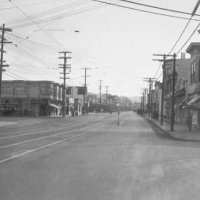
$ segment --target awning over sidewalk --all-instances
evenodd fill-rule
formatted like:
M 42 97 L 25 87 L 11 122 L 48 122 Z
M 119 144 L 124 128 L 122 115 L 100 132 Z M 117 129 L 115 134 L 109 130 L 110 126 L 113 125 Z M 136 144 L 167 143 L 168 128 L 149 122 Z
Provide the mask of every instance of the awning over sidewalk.
M 48 104 L 48 105 L 55 108 L 60 109 L 61 109 L 61 107 L 51 103 Z
M 200 99 L 200 95 L 196 95 L 186 104 L 189 106 L 194 106 L 200 108 L 200 101 L 199 103 Z

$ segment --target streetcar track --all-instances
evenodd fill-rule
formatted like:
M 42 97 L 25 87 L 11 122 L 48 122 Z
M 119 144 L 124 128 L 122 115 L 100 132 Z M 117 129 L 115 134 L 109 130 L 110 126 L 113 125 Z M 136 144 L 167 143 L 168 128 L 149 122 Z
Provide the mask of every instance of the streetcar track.
M 104 127 L 105 125 L 102 126 L 88 131 L 87 130 L 83 133 L 78 135 L 65 138 L 66 139 L 58 140 L 56 141 L 43 146 L 27 150 L 21 153 L 15 153 L 15 155 L 13 151 L 12 155 L 8 157 L 1 160 L 0 159 L 0 164 L 3 164 L 4 163 L 20 157 L 24 156 L 28 154 L 33 153 L 37 151 L 42 150 L 49 147 L 53 146 L 57 144 L 59 144 L 66 141 L 70 141 L 74 139 L 78 139 L 82 137 L 83 136 L 85 136 L 96 133 L 93 131 L 99 130 L 99 129 Z
M 7 144 L 9 145 L 0 146 L 0 149 L 3 149 L 19 145 L 27 143 L 32 142 L 39 140 L 46 139 L 52 137 L 54 137 L 70 133 L 76 132 L 76 131 L 81 129 L 78 128 L 76 129 L 67 131 L 59 133 L 49 135 L 35 138 L 34 139 L 30 139 L 15 143 Z M 82 130 L 86 128 L 88 128 L 95 125 L 101 124 L 103 123 L 98 123 L 94 124 L 84 127 L 81 128 Z
M 34 132 L 25 133 L 27 134 L 22 134 L 7 136 L 0 136 L 0 140 L 12 138 L 27 136 L 31 135 L 40 134 L 47 133 L 51 131 L 55 131 L 60 130 L 67 128 L 71 128 L 81 125 L 85 124 L 85 125 L 89 123 L 93 123 L 91 122 L 95 123 L 99 121 L 91 120 L 93 121 L 86 121 L 76 124 L 71 124 L 68 126 L 63 127 L 59 128 L 53 128 L 55 129 L 49 128 L 48 130 L 40 131 L 39 133 L 37 132 L 36 134 L 36 131 L 39 131 L 37 130 L 32 131 Z M 44 128 L 43 126 L 40 130 L 44 129 Z

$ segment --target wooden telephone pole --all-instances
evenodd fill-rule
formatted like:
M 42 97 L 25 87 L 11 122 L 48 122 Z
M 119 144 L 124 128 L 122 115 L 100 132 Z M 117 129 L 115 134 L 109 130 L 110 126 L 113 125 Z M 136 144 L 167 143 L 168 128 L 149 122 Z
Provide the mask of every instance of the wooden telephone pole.
M 152 116 L 152 91 L 153 81 L 157 80 L 154 78 L 144 78 L 144 82 L 145 81 L 149 83 L 149 88 L 148 101 L 148 105 L 147 109 L 148 115 L 149 116 L 152 118 L 153 114 Z
M 2 86 L 2 72 L 6 70 L 2 68 L 7 67 L 10 65 L 4 64 L 5 63 L 4 58 L 4 53 L 7 53 L 4 50 L 4 44 L 11 43 L 13 43 L 8 41 L 7 41 L 5 37 L 5 33 L 7 32 L 11 32 L 13 30 L 9 28 L 4 27 L 6 26 L 5 25 L 4 23 L 2 27 L 0 27 L 1 33 L 2 31 L 0 38 L 1 38 L 1 42 L 0 53 L 1 54 L 0 61 L 0 115 L 1 113 L 1 102 Z
M 87 67 L 83 68 L 84 72 L 85 72 L 84 75 L 84 94 L 83 98 L 84 112 L 87 113 L 88 113 L 88 106 L 87 103 L 88 105 L 87 94 L 87 76 L 88 78 L 87 71 L 88 69 L 92 69 L 90 68 L 85 68 Z
M 70 74 L 71 71 L 70 70 L 71 68 L 69 64 L 67 64 L 67 60 L 70 59 L 71 59 L 71 57 L 67 57 L 67 53 L 68 54 L 73 52 L 65 51 L 63 51 L 58 53 L 64 54 L 63 55 L 63 57 L 59 57 L 59 59 L 63 59 L 64 63 L 63 61 L 63 64 L 58 64 L 62 66 L 58 68 L 62 68 L 63 70 L 63 72 L 59 74 L 61 74 L 64 76 L 60 78 L 63 79 L 63 84 L 62 99 L 63 103 L 62 101 L 62 116 L 65 117 L 66 113 L 66 79 L 68 79 L 70 78 L 65 75 Z
M 99 80 L 100 84 L 99 88 L 100 92 L 100 96 L 99 103 L 103 102 L 102 101 L 101 96 L 102 82 L 104 80 Z
M 170 131 L 174 131 L 175 112 L 174 111 L 175 97 L 174 93 L 175 95 L 175 82 L 176 66 L 176 54 L 171 55 L 161 54 L 152 54 L 155 56 L 163 56 L 163 59 L 158 59 L 160 60 L 154 59 L 152 60 L 162 61 L 163 63 L 163 67 L 162 65 L 163 71 L 162 89 L 161 106 L 161 115 L 160 124 L 163 125 L 163 108 L 164 96 L 165 82 L 166 66 L 165 68 L 166 62 L 166 57 L 173 57 L 173 64 L 172 81 L 172 88 L 171 105 L 171 116 L 170 127 Z

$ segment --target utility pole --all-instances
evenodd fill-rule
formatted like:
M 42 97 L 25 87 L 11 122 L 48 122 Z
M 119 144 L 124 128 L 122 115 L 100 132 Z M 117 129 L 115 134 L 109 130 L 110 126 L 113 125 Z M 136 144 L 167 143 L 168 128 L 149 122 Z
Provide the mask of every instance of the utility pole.
M 6 70 L 2 68 L 7 67 L 10 65 L 4 64 L 5 63 L 4 58 L 4 53 L 7 53 L 4 50 L 4 44 L 11 43 L 13 43 L 8 41 L 5 38 L 5 34 L 6 32 L 10 32 L 13 30 L 9 28 L 4 27 L 6 26 L 5 25 L 4 23 L 2 27 L 0 27 L 1 33 L 2 31 L 1 36 L 1 44 L 0 51 L 1 55 L 0 62 L 0 115 L 1 113 L 1 98 L 2 94 L 1 96 L 2 92 L 2 72 Z
M 163 125 L 163 112 L 164 96 L 165 82 L 166 66 L 165 68 L 166 64 L 166 57 L 173 57 L 173 66 L 172 83 L 172 90 L 171 107 L 171 116 L 170 127 L 170 131 L 174 131 L 174 123 L 175 117 L 174 108 L 175 96 L 174 98 L 175 88 L 175 75 L 176 59 L 176 54 L 170 55 L 172 54 L 165 55 L 167 54 L 152 54 L 155 56 L 163 56 L 163 59 L 161 60 L 154 59 L 152 60 L 163 61 L 163 67 L 162 65 L 163 71 L 162 89 L 161 110 L 161 115 L 160 124 Z
M 142 110 L 144 115 L 144 106 L 145 108 L 144 104 L 145 96 L 145 92 L 143 90 L 142 103 Z
M 146 98 L 148 91 L 148 89 L 146 87 L 144 90 L 144 107 L 145 109 L 145 103 L 148 103 L 146 102 Z M 145 112 L 146 114 L 146 109 L 145 110 L 144 108 Z M 147 106 L 146 105 L 146 107 L 147 107 Z
M 108 91 L 108 86 L 105 86 L 106 90 L 106 105 L 107 103 Z
M 153 78 L 144 78 L 144 82 L 145 81 L 149 83 L 149 87 L 148 102 L 148 107 L 147 109 L 148 113 L 148 117 L 149 115 L 152 119 L 152 89 L 153 81 L 157 79 Z
M 104 80 L 99 80 L 100 84 L 99 88 L 100 92 L 100 98 L 99 103 L 103 102 L 102 101 L 101 96 L 102 82 Z
M 87 74 L 87 70 L 91 68 L 83 68 L 85 73 L 84 74 L 84 91 L 83 102 L 85 113 L 87 113 L 87 105 L 88 107 L 87 102 L 88 104 L 87 99 L 87 76 L 88 78 Z
M 65 117 L 66 113 L 66 79 L 68 79 L 70 78 L 65 76 L 68 74 L 70 74 L 71 70 L 71 66 L 70 68 L 71 65 L 67 64 L 67 60 L 72 58 L 66 55 L 73 52 L 65 51 L 63 51 L 58 53 L 64 54 L 63 55 L 63 57 L 59 57 L 59 59 L 63 59 L 64 63 L 63 61 L 63 64 L 58 64 L 62 66 L 58 68 L 62 68 L 63 70 L 63 72 L 59 74 L 61 74 L 64 76 L 60 78 L 63 79 L 63 85 L 62 100 L 63 101 L 62 104 L 62 116 Z
M 162 81 L 162 88 L 161 103 L 161 112 L 160 121 L 160 125 L 163 125 L 163 116 L 164 102 L 164 94 L 165 84 L 164 86 L 165 82 L 165 68 L 166 54 L 152 54 L 155 56 L 163 56 L 163 60 L 152 59 L 158 61 L 162 61 L 163 63 L 162 68 L 163 72 Z
M 173 57 L 173 75 L 172 79 L 173 83 L 172 88 L 172 98 L 171 103 L 172 101 L 171 112 L 171 122 L 170 131 L 174 131 L 174 127 L 175 115 L 174 109 L 175 99 L 175 83 L 176 67 L 176 54 L 174 54 Z
M 163 116 L 164 102 L 164 96 L 165 82 L 165 73 L 166 75 L 165 70 L 166 70 L 165 67 L 166 56 L 164 53 L 163 58 L 163 63 L 162 68 L 163 72 L 162 83 L 162 89 L 161 104 L 161 115 L 160 124 L 163 125 Z
M 142 112 L 143 114 L 144 112 L 144 91 L 143 89 L 141 98 L 141 102 L 140 105 L 141 103 L 140 108 Z

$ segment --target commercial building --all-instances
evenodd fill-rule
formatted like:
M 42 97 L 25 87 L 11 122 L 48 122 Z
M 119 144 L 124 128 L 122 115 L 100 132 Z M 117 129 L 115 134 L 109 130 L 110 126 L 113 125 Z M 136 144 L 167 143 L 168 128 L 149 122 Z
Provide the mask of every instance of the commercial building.
M 54 115 L 61 115 L 62 95 L 62 86 L 57 83 L 50 81 L 30 81 L 16 80 L 11 81 L 2 81 L 1 107 L 1 113 L 4 115 L 37 115 L 41 116 Z
M 200 126 L 200 44 L 199 42 L 197 43 L 191 43 L 188 47 L 186 51 L 188 53 L 191 55 L 190 70 L 190 74 L 189 72 L 190 78 L 190 80 L 188 86 L 188 92 L 187 90 L 188 96 L 187 95 L 188 100 L 186 106 L 187 109 L 188 107 L 188 116 L 191 116 L 192 118 L 192 123 L 193 127 L 199 128 Z
M 85 110 L 84 107 L 84 99 L 85 101 L 85 105 L 86 107 L 88 102 L 87 97 L 87 87 L 81 86 L 71 86 L 66 88 L 66 93 L 67 109 L 67 113 L 70 115 L 78 115 L 82 114 L 83 110 Z
M 184 102 L 187 102 L 186 93 L 187 95 L 187 84 L 189 83 L 190 65 L 191 59 L 186 59 L 183 55 L 181 59 L 176 59 L 175 74 L 175 106 L 174 104 L 175 110 L 175 120 L 177 121 L 184 122 L 187 120 L 187 116 L 186 111 L 185 111 L 183 106 Z M 171 117 L 172 97 L 173 77 L 173 60 L 166 60 L 165 65 L 164 86 L 164 109 L 163 114 L 165 118 L 170 119 Z

